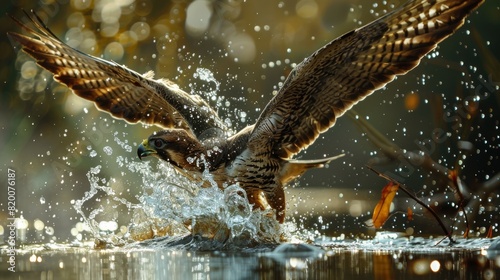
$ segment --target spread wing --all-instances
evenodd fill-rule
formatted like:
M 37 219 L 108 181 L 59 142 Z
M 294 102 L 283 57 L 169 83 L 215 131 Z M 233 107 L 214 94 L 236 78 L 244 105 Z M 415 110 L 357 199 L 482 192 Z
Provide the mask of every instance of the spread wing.
M 435 48 L 437 44 L 450 35 L 463 24 L 465 17 L 484 1 L 482 0 L 415 0 L 407 3 L 398 9 L 363 27 L 348 33 L 334 40 L 307 58 L 293 70 L 278 93 L 262 112 L 249 139 L 249 147 L 255 151 L 272 154 L 287 159 L 314 142 L 318 135 L 334 125 L 335 121 L 355 104 L 394 79 L 395 75 L 402 75 L 418 65 L 422 57 Z
M 76 94 L 81 97 L 94 102 L 98 109 L 108 112 L 114 117 L 123 119 L 132 123 L 142 122 L 148 124 L 154 124 L 166 128 L 182 128 L 197 136 L 208 129 L 215 128 L 225 129 L 224 125 L 215 112 L 202 98 L 196 95 L 191 95 L 181 90 L 173 82 L 166 80 L 154 80 L 152 72 L 142 75 L 134 71 L 110 61 L 88 55 L 70 47 L 61 41 L 46 27 L 35 13 L 26 13 L 35 29 L 33 29 L 13 18 L 22 28 L 35 38 L 12 32 L 7 33 L 11 38 L 20 43 L 22 50 L 34 58 L 37 64 L 53 73 L 55 80 L 67 86 Z

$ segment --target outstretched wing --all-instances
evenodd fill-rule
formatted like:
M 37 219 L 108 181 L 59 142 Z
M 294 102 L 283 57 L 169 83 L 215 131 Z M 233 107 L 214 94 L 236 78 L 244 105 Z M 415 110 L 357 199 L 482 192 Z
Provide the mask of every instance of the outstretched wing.
M 21 44 L 22 50 L 34 58 L 37 64 L 53 73 L 55 80 L 69 87 L 76 94 L 81 97 L 94 102 L 98 108 L 109 113 L 116 118 L 120 118 L 132 123 L 142 122 L 148 124 L 154 124 L 166 128 L 182 128 L 197 136 L 208 129 L 215 128 L 225 129 L 224 125 L 215 112 L 202 98 L 196 95 L 191 95 L 179 89 L 177 85 L 167 80 L 154 80 L 152 72 L 142 75 L 116 63 L 88 55 L 70 47 L 61 41 L 46 27 L 35 13 L 26 13 L 36 30 L 13 18 L 21 27 L 36 38 L 30 37 L 12 32 L 7 33 L 10 37 Z
M 421 58 L 462 25 L 466 16 L 484 1 L 482 0 L 415 0 L 407 3 L 398 9 L 363 27 L 348 33 L 334 40 L 307 58 L 293 70 L 278 93 L 265 108 L 256 124 L 249 141 L 249 147 L 255 151 L 272 154 L 288 159 L 314 142 L 318 135 L 334 125 L 335 121 L 354 105 L 376 90 L 393 80 L 395 76 L 404 74 L 418 65 Z

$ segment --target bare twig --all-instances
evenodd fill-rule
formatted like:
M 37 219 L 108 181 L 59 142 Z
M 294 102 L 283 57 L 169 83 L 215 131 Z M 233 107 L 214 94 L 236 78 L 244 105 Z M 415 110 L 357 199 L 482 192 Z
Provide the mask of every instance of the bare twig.
M 439 178 L 437 179 L 451 189 L 456 196 L 460 210 L 466 213 L 465 209 L 463 205 L 466 199 L 465 194 L 470 197 L 468 189 L 465 184 L 462 183 L 458 184 L 459 181 L 450 176 L 451 170 L 433 160 L 429 154 L 423 152 L 419 153 L 409 151 L 405 151 L 388 139 L 362 117 L 356 117 L 358 114 L 352 108 L 348 113 L 349 117 L 355 120 L 355 124 L 363 131 L 367 134 L 367 136 L 374 145 L 381 149 L 384 155 L 391 160 L 406 162 L 415 166 L 418 166 L 432 173 Z M 465 223 L 468 228 L 468 220 L 467 215 L 465 215 Z
M 442 221 L 435 211 L 426 204 L 413 193 L 408 187 L 387 175 L 379 172 L 373 168 L 369 166 L 365 166 L 369 169 L 375 173 L 379 176 L 395 184 L 399 185 L 399 189 L 403 190 L 408 196 L 414 200 L 419 204 L 426 209 L 432 214 L 439 224 L 445 233 L 446 237 L 447 236 L 451 243 L 455 242 L 452 237 L 451 234 L 446 227 L 446 226 Z

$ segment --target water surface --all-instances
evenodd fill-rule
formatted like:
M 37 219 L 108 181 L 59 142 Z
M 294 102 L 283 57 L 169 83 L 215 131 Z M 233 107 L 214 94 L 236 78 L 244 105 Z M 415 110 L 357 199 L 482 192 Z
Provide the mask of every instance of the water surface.
M 488 250 L 492 239 L 460 239 L 452 247 L 441 239 L 411 238 L 388 238 L 384 237 L 370 240 L 327 240 L 319 241 L 314 246 L 303 244 L 262 245 L 256 248 L 204 251 L 198 249 L 204 241 L 165 239 L 134 244 L 120 248 L 102 249 L 98 250 L 87 247 L 76 247 L 60 244 L 28 246 L 17 252 L 16 261 L 16 272 L 9 272 L 2 269 L 2 279 L 286 279 L 472 279 L 496 279 L 500 274 L 500 254 L 498 250 Z M 6 262 L 2 259 L 3 267 Z

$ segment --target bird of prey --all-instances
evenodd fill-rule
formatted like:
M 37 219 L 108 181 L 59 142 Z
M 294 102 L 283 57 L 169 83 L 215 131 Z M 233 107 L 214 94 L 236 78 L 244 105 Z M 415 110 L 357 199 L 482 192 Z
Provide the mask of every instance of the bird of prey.
M 464 18 L 485 0 L 411 0 L 397 9 L 362 27 L 347 33 L 332 41 L 306 58 L 292 70 L 283 85 L 262 112 L 256 123 L 232 135 L 214 110 L 200 96 L 186 93 L 173 82 L 165 79 L 154 79 L 152 72 L 141 74 L 116 63 L 82 53 L 60 41 L 34 13 L 27 13 L 31 26 L 15 20 L 30 36 L 9 32 L 10 37 L 20 43 L 22 50 L 34 58 L 37 64 L 53 73 L 55 80 L 67 86 L 77 95 L 93 102 L 99 109 L 132 123 L 140 122 L 159 126 L 163 129 L 149 136 L 137 149 L 138 157 L 154 156 L 169 163 L 186 176 L 195 180 L 203 180 L 202 173 L 207 169 L 221 188 L 236 183 L 245 190 L 249 201 L 256 208 L 270 207 L 276 211 L 276 219 L 282 223 L 285 216 L 285 202 L 284 187 L 292 180 L 311 168 L 322 167 L 335 158 L 326 158 L 315 160 L 297 160 L 292 157 L 313 143 L 319 134 L 333 126 L 336 120 L 355 104 L 394 79 L 396 75 L 402 75 L 417 66 L 422 58 L 464 23 Z

